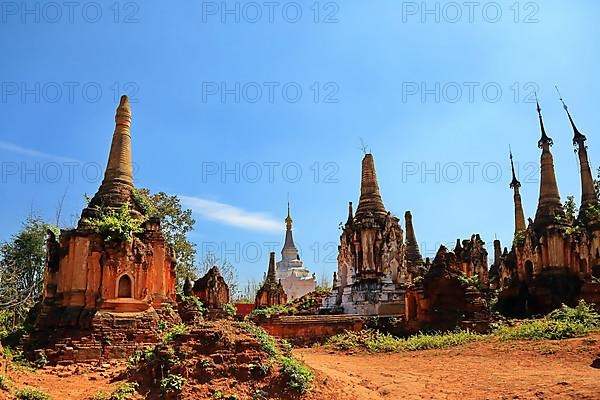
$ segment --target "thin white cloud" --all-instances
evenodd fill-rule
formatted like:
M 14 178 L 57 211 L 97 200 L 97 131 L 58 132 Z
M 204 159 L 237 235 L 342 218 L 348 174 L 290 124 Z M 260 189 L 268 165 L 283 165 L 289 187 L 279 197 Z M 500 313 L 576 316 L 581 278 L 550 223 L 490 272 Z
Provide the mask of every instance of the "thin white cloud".
M 4 150 L 6 151 L 31 157 L 47 159 L 55 161 L 70 162 L 79 162 L 79 160 L 61 156 L 51 154 L 39 151 L 35 149 L 23 147 L 9 142 L 0 141 L 0 150 Z
M 276 220 L 268 214 L 260 212 L 250 212 L 234 206 L 210 200 L 194 197 L 178 195 L 184 205 L 192 209 L 193 212 L 199 214 L 205 219 L 214 221 L 248 230 L 275 233 L 282 231 L 281 223 Z

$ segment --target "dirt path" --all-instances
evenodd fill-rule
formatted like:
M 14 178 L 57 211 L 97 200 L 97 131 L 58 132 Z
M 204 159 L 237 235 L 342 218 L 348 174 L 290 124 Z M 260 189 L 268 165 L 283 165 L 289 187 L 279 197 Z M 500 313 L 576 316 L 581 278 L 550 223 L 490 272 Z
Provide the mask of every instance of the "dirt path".
M 600 369 L 591 366 L 595 359 L 600 357 L 600 335 L 562 341 L 518 342 L 493 342 L 477 343 L 447 350 L 437 350 L 392 354 L 331 354 L 325 349 L 299 349 L 295 353 L 319 373 L 319 379 L 326 380 L 326 391 L 315 398 L 352 400 L 359 399 L 412 399 L 458 399 L 462 400 L 503 399 L 600 399 Z

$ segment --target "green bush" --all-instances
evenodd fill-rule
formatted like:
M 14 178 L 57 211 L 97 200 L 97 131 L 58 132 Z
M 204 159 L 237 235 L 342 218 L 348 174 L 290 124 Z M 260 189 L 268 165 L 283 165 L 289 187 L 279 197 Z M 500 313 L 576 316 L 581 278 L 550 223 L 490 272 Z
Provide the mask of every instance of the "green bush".
M 95 232 L 100 234 L 104 237 L 105 241 L 131 241 L 135 234 L 143 232 L 142 226 L 143 220 L 131 217 L 129 205 L 127 202 L 118 210 L 105 210 L 98 207 L 99 217 L 93 218 L 89 221 L 91 227 Z
M 223 306 L 223 310 L 231 317 L 235 317 L 237 310 L 234 304 L 228 303 Z
M 0 390 L 6 391 L 10 391 L 12 384 L 11 380 L 6 376 L 4 375 L 0 375 Z
M 208 308 L 202 302 L 199 298 L 193 295 L 189 296 L 182 296 L 182 300 L 186 302 L 190 301 L 194 303 L 197 309 L 202 315 L 206 315 L 208 312 Z
M 133 368 L 137 367 L 140 363 L 150 361 L 155 358 L 155 346 L 151 345 L 145 347 L 145 348 L 141 350 L 136 350 L 128 359 L 128 368 Z
M 517 246 L 518 247 L 522 247 L 525 243 L 526 236 L 524 231 L 520 231 L 516 233 L 514 237 L 513 244 Z
M 573 308 L 563 304 L 560 308 L 553 311 L 547 316 L 548 319 L 556 321 L 560 321 L 574 323 L 579 323 L 591 329 L 598 327 L 600 327 L 600 313 L 597 313 L 592 305 L 588 304 L 583 300 L 580 300 L 577 306 Z
M 139 385 L 135 382 L 125 382 L 118 387 L 110 396 L 109 400 L 129 400 L 133 399 L 137 389 Z
M 134 202 L 138 207 L 142 214 L 148 216 L 155 216 L 157 211 L 147 194 L 142 190 L 134 188 L 132 192 L 132 198 Z
M 348 331 L 342 334 L 336 335 L 328 339 L 326 344 L 340 350 L 357 350 L 364 349 L 373 352 L 391 352 L 412 351 L 432 349 L 441 349 L 461 345 L 482 339 L 486 336 L 467 331 L 460 331 L 445 333 L 438 333 L 428 334 L 422 333 L 406 338 L 399 338 L 373 330 L 368 329 L 357 332 Z
M 160 382 L 160 388 L 163 393 L 179 393 L 182 389 L 186 382 L 185 378 L 180 375 L 175 374 L 171 374 L 164 378 Z
M 184 324 L 177 324 L 172 327 L 166 334 L 163 338 L 163 343 L 167 343 L 173 341 L 178 337 L 188 332 L 188 327 Z
M 458 277 L 459 281 L 464 285 L 469 286 L 473 286 L 479 289 L 483 289 L 481 288 L 483 287 L 481 283 L 478 275 L 473 275 L 475 276 L 468 277 L 463 273 L 461 273 Z
M 51 396 L 44 392 L 36 388 L 28 386 L 24 386 L 24 387 L 20 389 L 15 392 L 15 398 L 21 400 L 52 400 Z
M 292 357 L 286 356 L 279 357 L 279 362 L 281 369 L 281 373 L 289 379 L 288 386 L 293 390 L 299 393 L 303 393 L 310 390 L 312 382 L 314 379 L 314 373 L 305 365 Z
M 541 340 L 546 339 L 555 340 L 580 336 L 587 334 L 600 328 L 600 314 L 594 311 L 593 307 L 582 301 L 574 308 L 563 305 L 559 309 L 555 310 L 542 319 L 527 321 L 511 327 L 505 326 L 501 326 L 493 332 L 502 340 Z

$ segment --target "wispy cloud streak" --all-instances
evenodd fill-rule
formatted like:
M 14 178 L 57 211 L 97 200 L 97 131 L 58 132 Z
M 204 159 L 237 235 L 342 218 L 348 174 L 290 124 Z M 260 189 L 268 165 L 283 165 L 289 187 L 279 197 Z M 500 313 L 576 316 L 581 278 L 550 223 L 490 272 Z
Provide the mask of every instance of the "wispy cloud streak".
M 3 141 L 0 141 L 0 150 L 4 150 L 10 152 L 27 156 L 32 157 L 45 159 L 54 161 L 67 162 L 81 162 L 78 160 L 61 156 L 51 154 L 39 151 L 35 149 L 23 147 L 15 144 Z
M 274 233 L 281 231 L 281 223 L 266 213 L 258 212 L 252 212 L 230 205 L 211 200 L 194 197 L 178 195 L 184 205 L 190 208 L 194 212 L 206 219 L 247 230 Z

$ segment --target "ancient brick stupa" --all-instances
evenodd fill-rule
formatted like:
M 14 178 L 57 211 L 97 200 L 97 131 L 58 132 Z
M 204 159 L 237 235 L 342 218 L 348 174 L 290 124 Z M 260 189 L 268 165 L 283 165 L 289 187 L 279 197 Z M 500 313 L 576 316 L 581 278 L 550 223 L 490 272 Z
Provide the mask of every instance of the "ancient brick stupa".
M 209 309 L 216 309 L 221 310 L 225 304 L 229 303 L 229 288 L 225 280 L 220 273 L 218 267 L 212 266 L 203 277 L 195 281 L 191 289 L 191 294 L 198 297 Z
M 51 234 L 47 241 L 47 258 L 43 294 L 34 328 L 27 346 L 27 350 L 44 349 L 50 361 L 71 360 L 87 360 L 125 356 L 141 344 L 154 341 L 160 314 L 170 310 L 175 301 L 175 261 L 170 248 L 161 232 L 159 220 L 145 217 L 146 210 L 136 200 L 133 183 L 131 153 L 131 111 L 127 97 L 123 95 L 116 113 L 116 124 L 104 179 L 98 191 L 83 212 L 76 229 L 61 231 L 59 241 Z M 130 225 L 135 227 L 126 238 L 101 227 L 101 220 L 108 215 L 131 218 Z
M 255 299 L 255 307 L 259 308 L 285 304 L 287 301 L 287 296 L 281 282 L 277 280 L 275 268 L 275 253 L 271 251 L 268 271 L 264 282 L 257 292 Z
M 487 279 L 487 253 L 481 240 L 478 235 L 473 235 L 470 241 L 466 240 L 460 246 L 460 240 L 454 252 L 450 252 L 442 245 L 438 251 L 431 266 L 422 278 L 408 288 L 406 294 L 406 309 L 405 316 L 407 331 L 416 331 L 427 328 L 441 331 L 454 329 L 456 326 L 482 331 L 486 330 L 490 321 L 490 315 L 486 303 L 479 290 L 467 277 L 479 276 L 480 280 Z
M 541 149 L 539 198 L 534 220 L 525 225 L 525 218 L 519 190 L 521 186 L 514 173 L 509 187 L 513 190 L 515 225 L 514 238 L 510 252 L 506 249 L 501 253 L 499 242 L 496 246 L 494 265 L 491 276 L 492 286 L 500 290 L 499 305 L 507 314 L 522 315 L 546 313 L 563 304 L 573 305 L 582 299 L 591 303 L 600 303 L 600 219 L 600 203 L 596 193 L 587 151 L 586 138 L 578 129 L 567 106 L 562 102 L 573 132 L 572 141 L 578 156 L 581 191 L 581 199 L 579 213 L 574 219 L 567 215 L 561 202 L 551 149 L 553 141 L 547 134 L 539 104 L 537 110 L 541 133 L 537 146 Z

